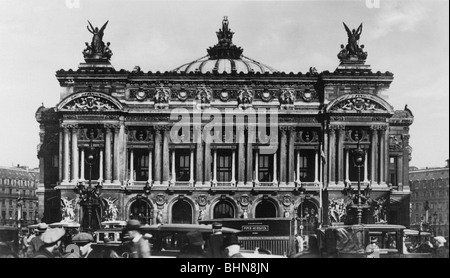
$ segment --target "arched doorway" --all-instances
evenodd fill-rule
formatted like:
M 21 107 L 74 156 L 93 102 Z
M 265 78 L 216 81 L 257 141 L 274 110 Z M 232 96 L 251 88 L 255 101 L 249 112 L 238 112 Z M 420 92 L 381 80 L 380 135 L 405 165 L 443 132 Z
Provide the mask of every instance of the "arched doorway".
M 191 204 L 189 203 L 185 200 L 178 200 L 177 202 L 173 204 L 172 209 L 172 223 L 191 224 L 193 223 L 193 210 Z
M 263 200 L 257 204 L 255 211 L 255 218 L 273 218 L 277 217 L 277 209 L 274 203 L 268 200 Z
M 142 196 L 138 196 L 135 201 L 131 204 L 130 209 L 129 219 L 136 219 L 140 221 L 142 225 L 147 224 L 151 224 L 153 216 L 153 209 L 147 200 L 145 200 Z
M 312 234 L 314 233 L 319 221 L 318 209 L 317 205 L 313 202 L 309 200 L 304 200 L 297 208 L 298 225 L 299 230 L 303 230 L 302 233 L 308 235 L 308 234 Z
M 229 201 L 225 200 L 220 200 L 214 207 L 213 214 L 213 218 L 234 218 L 235 213 L 234 212 L 234 208 L 232 204 Z

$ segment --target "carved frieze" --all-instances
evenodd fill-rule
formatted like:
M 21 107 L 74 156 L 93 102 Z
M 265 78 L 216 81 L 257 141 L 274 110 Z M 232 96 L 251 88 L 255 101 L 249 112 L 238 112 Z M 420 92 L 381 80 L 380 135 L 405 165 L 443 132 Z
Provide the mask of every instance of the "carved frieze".
M 66 104 L 63 108 L 64 110 L 77 111 L 109 111 L 120 110 L 117 106 L 108 100 L 94 95 L 87 95 L 73 100 Z
M 238 97 L 237 99 L 239 108 L 245 109 L 252 106 L 253 98 L 253 91 L 251 90 L 246 86 L 244 88 L 238 91 Z
M 210 104 L 210 103 L 212 99 L 212 89 L 203 85 L 203 86 L 197 88 L 196 95 L 196 100 L 200 102 L 202 104 Z
M 153 100 L 154 100 L 156 109 L 168 109 L 169 105 L 170 96 L 171 92 L 170 88 L 165 87 L 162 85 L 160 85 L 160 87 L 155 88 L 155 92 Z

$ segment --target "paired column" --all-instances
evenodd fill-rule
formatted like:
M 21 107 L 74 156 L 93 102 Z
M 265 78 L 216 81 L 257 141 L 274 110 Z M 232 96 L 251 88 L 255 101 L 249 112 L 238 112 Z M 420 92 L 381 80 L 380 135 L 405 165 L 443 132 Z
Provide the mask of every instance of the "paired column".
M 111 144 L 112 134 L 111 129 L 107 127 L 106 129 L 105 136 L 105 183 L 111 183 L 112 178 L 111 159 L 112 154 L 111 153 Z
M 379 132 L 380 134 L 380 143 L 379 141 L 380 149 L 380 184 L 386 185 L 385 174 L 385 153 L 386 155 L 385 148 L 385 133 L 386 133 L 384 125 Z
M 254 132 L 250 132 L 253 130 L 249 128 L 247 131 L 247 171 L 246 186 L 253 186 L 253 140 Z M 257 175 L 257 173 L 254 174 Z
M 295 130 L 290 130 L 289 133 L 289 141 L 288 160 L 288 186 L 296 187 L 295 186 L 295 152 L 294 148 L 295 136 L 296 134 Z
M 119 133 L 120 129 L 119 127 L 115 127 L 114 130 L 114 146 L 113 165 L 113 174 L 114 172 L 113 180 L 114 178 L 113 183 L 120 183 L 119 176 L 120 155 L 120 148 L 119 150 L 120 144 Z
M 278 186 L 277 173 L 277 153 L 276 151 L 273 155 L 273 184 L 274 186 Z
M 162 155 L 161 148 L 162 138 L 162 134 L 161 130 L 157 129 L 155 131 L 155 140 L 154 144 L 155 154 L 155 162 L 153 166 L 154 170 L 154 177 L 155 181 L 154 184 L 156 185 L 160 185 L 161 181 L 161 165 Z
M 134 180 L 134 151 L 133 149 L 129 149 L 130 157 L 130 169 L 129 182 L 133 182 Z
M 168 186 L 169 184 L 169 176 L 170 166 L 169 147 L 169 131 L 165 130 L 163 132 L 163 165 L 162 163 L 163 172 L 162 181 L 163 185 Z
M 378 155 L 378 132 L 377 127 L 371 127 L 372 134 L 371 135 L 371 173 L 370 173 L 372 184 L 377 184 L 378 182 L 378 173 L 377 169 Z
M 286 167 L 287 163 L 286 158 L 286 151 L 287 137 L 286 130 L 281 130 L 281 135 L 280 148 L 280 187 L 282 186 L 286 186 Z
M 345 182 L 348 183 L 350 182 L 349 175 L 349 169 L 350 161 L 349 163 L 350 155 L 350 151 L 349 149 L 345 149 L 345 156 L 346 154 L 345 163 Z
M 63 152 L 64 160 L 64 165 L 63 178 L 63 182 L 69 182 L 69 173 L 70 169 L 69 164 L 69 156 L 70 152 L 69 145 L 69 129 L 66 127 L 65 127 L 63 132 L 64 136 L 64 154 Z
M 204 182 L 205 186 L 206 186 L 210 187 L 211 185 L 211 146 L 210 142 L 205 142 L 205 147 L 204 151 L 205 157 L 205 178 Z
M 319 163 L 320 163 L 319 160 L 319 155 L 318 150 L 316 150 L 315 155 L 315 178 L 314 183 L 317 184 L 319 183 L 319 166 L 320 168 Z
M 245 138 L 244 130 L 242 126 L 237 126 L 236 129 L 237 133 L 238 145 L 238 166 L 239 164 L 238 171 L 238 181 L 237 186 L 243 186 L 245 181 L 245 150 L 244 146 Z
M 254 180 L 256 186 L 257 185 L 259 184 L 259 176 L 258 178 L 259 174 L 259 150 L 257 149 L 255 153 L 255 176 Z
M 194 151 L 192 148 L 190 151 L 190 178 L 189 182 L 190 186 L 193 186 L 194 182 Z
M 300 175 L 300 150 L 301 149 L 297 150 L 297 159 L 296 176 L 296 181 L 298 188 L 301 184 Z
M 152 169 L 153 171 L 152 166 L 153 164 L 152 163 L 153 157 L 152 156 L 153 154 L 151 148 L 149 151 L 148 166 L 149 164 L 148 171 L 148 183 L 151 184 L 152 184 Z
M 344 167 L 341 166 L 344 165 L 344 138 L 345 130 L 341 125 L 338 130 L 338 146 L 337 150 L 338 162 L 338 185 L 344 185 L 344 176 L 343 178 L 344 171 Z
M 172 149 L 171 154 L 171 185 L 175 185 L 176 181 L 176 173 L 175 164 L 176 154 L 176 150 L 174 149 Z
M 330 153 L 329 157 L 329 161 L 328 166 L 329 164 L 329 184 L 331 185 L 335 185 L 336 183 L 336 176 L 335 172 L 336 168 L 336 152 L 335 148 L 336 140 L 336 133 L 335 129 L 332 128 L 334 127 L 330 127 L 329 134 L 329 153 Z

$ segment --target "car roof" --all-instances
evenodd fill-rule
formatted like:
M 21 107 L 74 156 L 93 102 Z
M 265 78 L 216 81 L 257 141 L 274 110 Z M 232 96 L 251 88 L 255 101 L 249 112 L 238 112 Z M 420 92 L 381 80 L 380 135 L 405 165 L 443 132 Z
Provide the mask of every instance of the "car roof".
M 157 225 L 153 225 L 143 226 L 141 227 L 144 231 L 148 232 L 157 231 L 177 231 L 182 232 L 186 231 L 187 232 L 197 230 L 201 232 L 212 232 L 213 228 L 212 229 L 212 224 L 204 225 L 206 224 L 155 224 Z M 224 227 L 222 229 L 223 234 L 224 233 L 238 233 L 241 231 L 240 230 Z
M 341 228 L 348 229 L 362 229 L 372 231 L 383 231 L 387 232 L 403 230 L 407 228 L 406 227 L 401 225 L 389 224 L 363 224 L 359 225 L 343 225 L 327 227 L 320 228 L 319 230 L 323 232 L 326 230 L 330 230 L 343 229 Z
M 418 230 L 410 229 L 405 229 L 404 232 L 405 235 L 419 235 L 419 231 Z M 421 231 L 420 234 L 422 236 L 430 236 L 431 234 L 431 233 L 423 231 Z

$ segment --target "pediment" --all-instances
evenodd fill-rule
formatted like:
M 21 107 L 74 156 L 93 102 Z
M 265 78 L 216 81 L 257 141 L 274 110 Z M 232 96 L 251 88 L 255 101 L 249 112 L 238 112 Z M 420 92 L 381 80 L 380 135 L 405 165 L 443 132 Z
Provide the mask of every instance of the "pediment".
M 73 94 L 61 101 L 57 107 L 57 111 L 86 111 L 93 112 L 116 111 L 123 111 L 123 105 L 115 98 L 103 93 L 99 92 L 83 92 Z
M 393 114 L 394 112 L 393 107 L 383 99 L 377 96 L 372 95 L 360 94 L 349 94 L 340 97 L 330 102 L 326 109 L 327 114 L 328 113 L 384 113 Z

